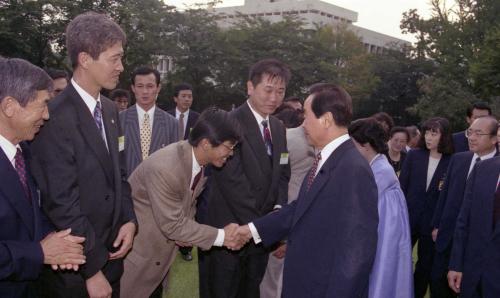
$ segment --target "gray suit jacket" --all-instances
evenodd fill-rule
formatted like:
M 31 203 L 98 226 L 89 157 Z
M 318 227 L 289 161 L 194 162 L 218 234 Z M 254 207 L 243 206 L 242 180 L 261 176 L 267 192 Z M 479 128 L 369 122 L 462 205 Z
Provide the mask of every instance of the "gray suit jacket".
M 315 155 L 313 147 L 308 144 L 303 127 L 300 126 L 296 128 L 287 129 L 286 135 L 290 161 L 291 173 L 288 189 L 288 201 L 289 203 L 297 198 L 300 188 L 305 176 L 307 175 L 313 164 Z
M 127 177 L 131 175 L 135 168 L 142 162 L 142 158 L 140 136 L 140 129 L 136 105 L 133 105 L 126 110 L 120 113 L 120 122 L 123 129 L 125 140 L 125 150 L 127 170 Z M 154 114 L 151 143 L 149 153 L 150 155 L 157 150 L 170 144 L 178 141 L 178 121 L 168 113 L 156 106 Z

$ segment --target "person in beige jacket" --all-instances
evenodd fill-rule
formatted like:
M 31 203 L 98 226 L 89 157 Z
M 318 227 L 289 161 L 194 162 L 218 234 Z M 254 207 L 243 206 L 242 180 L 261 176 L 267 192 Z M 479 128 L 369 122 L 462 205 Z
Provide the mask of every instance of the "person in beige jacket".
M 239 124 L 226 112 L 213 107 L 204 112 L 192 130 L 188 140 L 171 144 L 157 151 L 141 163 L 130 176 L 129 180 L 132 190 L 133 201 L 139 227 L 133 247 L 124 262 L 124 273 L 121 280 L 121 297 L 149 297 L 165 277 L 175 257 L 178 248 L 177 244 L 191 244 L 206 250 L 214 246 L 225 246 L 231 249 L 239 249 L 245 243 L 238 239 L 234 231 L 237 225 L 231 223 L 222 230 L 193 221 L 196 210 L 196 198 L 203 190 L 206 179 L 203 175 L 203 168 L 210 164 L 216 167 L 222 167 L 228 158 L 233 154 L 233 150 L 240 139 Z

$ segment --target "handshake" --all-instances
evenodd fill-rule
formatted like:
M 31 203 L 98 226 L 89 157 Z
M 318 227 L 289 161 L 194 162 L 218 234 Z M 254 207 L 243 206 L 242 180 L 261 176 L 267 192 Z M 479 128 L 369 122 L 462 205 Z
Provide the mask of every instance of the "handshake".
M 231 250 L 239 250 L 252 238 L 252 234 L 248 225 L 239 226 L 238 224 L 232 223 L 224 227 L 225 236 L 223 245 Z

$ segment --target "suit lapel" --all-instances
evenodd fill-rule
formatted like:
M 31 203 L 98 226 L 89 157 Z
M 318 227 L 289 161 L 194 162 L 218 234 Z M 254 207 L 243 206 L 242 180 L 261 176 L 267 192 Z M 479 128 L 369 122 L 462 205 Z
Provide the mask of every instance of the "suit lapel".
M 125 123 L 125 127 L 122 129 L 126 129 L 128 133 L 126 134 L 125 141 L 128 147 L 129 145 L 133 150 L 128 151 L 135 153 L 134 159 L 142 162 L 142 157 L 141 153 L 142 153 L 140 145 L 140 132 L 138 116 L 136 105 L 133 105 L 130 109 L 126 111 Z
M 18 214 L 26 226 L 32 237 L 34 236 L 34 229 L 33 206 L 29 204 L 25 197 L 23 187 L 16 171 L 8 159 L 4 152 L 0 148 L 0 175 L 2 181 L 0 184 L 0 190 L 11 204 Z
M 78 125 L 81 133 L 89 146 L 95 154 L 101 165 L 110 183 L 114 183 L 113 178 L 113 168 L 109 154 L 103 139 L 97 127 L 93 117 L 83 100 L 71 84 L 68 85 L 68 100 L 71 101 L 75 108 L 78 120 Z
M 151 154 L 156 150 L 162 147 L 162 137 L 167 133 L 163 130 L 167 125 L 165 122 L 165 117 L 163 117 L 162 113 L 159 108 L 160 107 L 156 107 L 155 110 L 154 114 L 154 118 L 152 130 L 151 144 L 150 145 L 149 154 Z

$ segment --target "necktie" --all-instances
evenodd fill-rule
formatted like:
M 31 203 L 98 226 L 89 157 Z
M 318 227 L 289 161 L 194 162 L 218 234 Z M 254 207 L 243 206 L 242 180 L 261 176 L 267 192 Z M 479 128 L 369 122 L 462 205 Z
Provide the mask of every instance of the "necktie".
M 98 100 L 94 110 L 93 116 L 98 129 L 100 133 L 102 138 L 104 139 L 103 129 L 102 112 L 101 102 L 99 101 Z
M 495 194 L 494 203 L 494 210 L 493 208 L 494 213 L 493 215 L 494 223 L 493 221 L 494 227 L 498 221 L 499 219 L 500 221 L 500 185 L 497 185 L 497 189 Z
M 273 147 L 271 137 L 270 131 L 268 127 L 268 122 L 267 120 L 263 120 L 261 123 L 263 127 L 263 131 L 264 141 L 266 147 L 267 153 L 270 156 L 272 156 Z
M 19 177 L 21 183 L 23 187 L 23 189 L 25 193 L 26 198 L 31 204 L 31 197 L 29 187 L 27 181 L 27 176 L 24 157 L 23 158 L 22 152 L 20 148 L 18 148 L 14 159 L 15 161 L 15 168 Z
M 307 190 L 308 192 L 314 180 L 319 163 L 321 159 L 321 152 L 319 152 L 316 156 L 314 160 L 313 165 L 309 173 L 307 183 Z
M 201 169 L 195 177 L 194 176 L 193 182 L 191 188 L 192 191 L 194 191 L 202 176 L 203 176 L 204 168 L 202 167 Z
M 179 140 L 183 140 L 184 138 L 184 113 L 181 113 L 179 116 Z
M 144 116 L 143 122 L 140 128 L 141 148 L 142 155 L 142 159 L 144 160 L 148 157 L 150 148 L 151 138 L 151 131 L 150 118 L 148 113 L 145 113 Z

